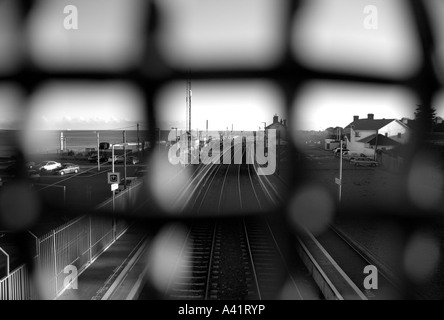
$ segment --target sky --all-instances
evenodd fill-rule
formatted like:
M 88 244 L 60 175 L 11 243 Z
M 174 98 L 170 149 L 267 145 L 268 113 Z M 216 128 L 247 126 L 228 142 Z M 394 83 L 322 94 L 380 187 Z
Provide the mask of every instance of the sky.
M 394 86 L 374 86 L 352 83 L 347 83 L 327 81 L 317 81 L 308 84 L 301 90 L 301 94 L 295 101 L 290 118 L 295 128 L 299 130 L 324 130 L 329 127 L 344 127 L 353 121 L 353 116 L 357 115 L 361 118 L 367 118 L 368 113 L 373 113 L 375 119 L 401 119 L 404 117 L 414 119 L 414 112 L 418 103 L 417 98 L 408 91 L 400 87 Z M 439 103 L 442 105 L 442 99 Z
M 408 91 L 399 86 L 372 86 L 354 83 L 346 83 L 327 81 L 314 81 L 305 85 L 293 103 L 290 114 L 286 115 L 283 100 L 279 88 L 267 81 L 258 80 L 249 82 L 219 81 L 196 81 L 192 83 L 192 129 L 205 130 L 206 119 L 209 121 L 209 130 L 225 130 L 233 125 L 234 130 L 258 130 L 265 122 L 268 126 L 272 121 L 273 115 L 277 114 L 279 119 L 287 119 L 287 123 L 298 130 L 323 130 L 329 127 L 344 127 L 352 121 L 354 114 L 366 119 L 368 113 L 373 113 L 376 119 L 389 118 L 400 119 L 404 117 L 413 119 L 418 99 Z M 27 100 L 17 86 L 9 85 L 0 85 L 0 129 L 71 130 L 115 130 L 136 128 L 138 122 L 143 130 L 147 127 L 144 105 L 140 95 L 134 88 L 119 82 L 103 84 L 80 82 L 78 83 L 50 83 L 44 86 Z M 173 127 L 185 129 L 186 104 L 185 99 L 186 82 L 172 82 L 162 88 L 155 99 L 157 118 L 162 130 L 169 130 Z M 444 89 L 432 100 L 438 116 L 444 117 Z
M 273 120 L 274 113 L 279 116 L 279 120 L 282 118 L 286 119 L 283 102 L 279 89 L 269 82 L 261 80 L 237 81 L 195 81 L 191 83 L 192 89 L 192 100 L 191 104 L 192 116 L 192 129 L 204 130 L 206 126 L 206 120 L 208 120 L 208 130 L 226 130 L 227 126 L 231 130 L 233 124 L 233 130 L 257 130 L 264 127 L 263 121 L 268 126 Z M 157 111 L 157 118 L 162 129 L 168 129 L 175 127 L 186 129 L 186 81 L 182 82 L 174 82 L 163 88 L 156 99 Z
M 121 82 L 85 82 L 54 82 L 46 84 L 31 97 L 29 103 L 29 114 L 27 123 L 30 128 L 37 130 L 114 130 L 121 129 L 136 130 L 136 124 L 146 125 L 147 121 L 144 107 L 144 103 L 140 94 L 135 88 Z

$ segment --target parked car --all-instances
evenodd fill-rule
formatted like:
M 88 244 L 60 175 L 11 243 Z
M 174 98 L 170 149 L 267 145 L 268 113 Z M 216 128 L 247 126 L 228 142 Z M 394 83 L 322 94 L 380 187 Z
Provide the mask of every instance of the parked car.
M 56 174 L 59 175 L 63 175 L 71 173 L 75 173 L 76 174 L 80 171 L 80 167 L 78 165 L 71 163 L 63 163 L 60 167 L 52 171 Z
M 346 160 L 350 161 L 356 158 L 361 157 L 361 153 L 355 151 L 351 151 L 349 150 L 344 152 L 343 151 L 342 157 L 345 161 Z
M 127 159 L 127 163 L 134 164 L 136 164 L 140 162 L 138 158 L 135 156 L 128 156 Z
M 98 158 L 97 154 L 94 154 L 88 157 L 88 159 L 89 162 L 95 163 L 97 162 L 97 158 Z M 100 157 L 100 162 L 105 162 L 109 159 L 103 156 Z
M 334 147 L 333 152 L 335 156 L 339 156 L 340 154 L 340 148 L 338 147 L 339 148 L 335 148 Z M 342 152 L 348 151 L 350 150 L 346 148 L 342 148 Z
M 369 166 L 376 167 L 378 164 L 378 162 L 371 159 L 372 158 L 366 157 L 358 157 L 351 160 L 350 159 L 350 163 L 355 165 L 356 166 Z
M 115 164 L 118 163 L 123 163 L 123 155 L 114 155 L 114 160 L 113 162 L 113 158 L 112 156 L 108 158 L 108 163 L 110 163 L 114 162 Z
M 137 157 L 133 156 L 127 156 L 126 159 L 126 163 L 129 164 L 135 164 L 139 163 L 139 159 Z M 114 162 L 115 164 L 120 163 L 124 163 L 125 159 L 124 160 L 124 155 L 115 155 L 114 158 Z M 112 157 L 109 157 L 108 159 L 108 163 L 112 163 Z
M 43 161 L 36 166 L 37 167 L 35 168 L 41 172 L 49 172 L 60 167 L 61 167 L 61 163 L 60 163 L 56 161 L 48 160 L 44 160 L 46 161 Z

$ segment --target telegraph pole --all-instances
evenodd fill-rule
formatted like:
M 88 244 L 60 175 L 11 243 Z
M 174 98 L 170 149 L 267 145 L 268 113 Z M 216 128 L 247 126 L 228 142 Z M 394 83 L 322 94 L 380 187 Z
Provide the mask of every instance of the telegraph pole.
M 339 188 L 339 203 L 341 202 L 342 192 L 342 164 L 343 160 L 342 153 L 342 140 L 340 140 L 340 162 L 339 175 L 339 179 L 335 182 L 338 184 Z
M 100 142 L 99 131 L 97 131 L 97 163 L 98 171 L 100 171 Z
M 191 101 L 192 93 L 191 86 L 191 82 L 188 78 L 186 86 L 186 98 L 187 116 L 188 124 L 187 122 L 187 127 L 188 153 L 188 162 L 191 163 L 191 113 Z
M 123 144 L 124 160 L 124 188 L 126 189 L 127 172 L 126 171 L 126 132 L 124 129 L 123 134 Z M 114 162 L 114 159 L 113 160 Z
M 377 161 L 377 155 L 378 141 L 378 137 L 379 133 L 378 135 L 378 130 L 376 130 L 376 136 L 375 149 L 374 156 L 374 160 Z
M 139 133 L 139 123 L 137 123 L 137 153 L 139 157 L 140 148 L 140 144 Z

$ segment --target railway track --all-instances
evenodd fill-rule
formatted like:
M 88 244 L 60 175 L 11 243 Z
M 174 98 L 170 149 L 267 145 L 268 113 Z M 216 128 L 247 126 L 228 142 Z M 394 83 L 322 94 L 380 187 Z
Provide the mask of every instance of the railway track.
M 198 216 L 202 211 L 206 220 L 201 220 L 190 225 L 187 240 L 182 251 L 181 264 L 177 268 L 176 276 L 165 294 L 165 299 L 274 299 L 279 291 L 285 279 L 290 279 L 294 291 L 293 298 L 302 299 L 303 297 L 293 276 L 284 252 L 278 244 L 286 240 L 279 236 L 275 237 L 269 223 L 265 217 L 238 217 L 226 218 L 228 213 L 242 213 L 278 207 L 287 199 L 281 190 L 289 190 L 285 181 L 279 177 L 258 176 L 254 165 L 245 164 L 208 165 L 189 178 L 196 182 L 187 193 L 186 209 Z M 318 261 L 324 261 L 330 265 L 330 270 L 317 270 L 324 277 L 325 282 L 332 286 L 333 295 L 324 294 L 326 298 L 347 299 L 387 299 L 401 296 L 395 282 L 384 274 L 379 275 L 378 291 L 363 288 L 365 266 L 377 264 L 357 250 L 351 239 L 345 239 L 332 225 L 326 232 L 315 237 L 311 235 L 304 239 L 298 238 L 299 244 L 307 250 L 319 251 L 322 256 L 311 257 L 319 269 L 322 264 Z M 341 284 L 333 283 L 332 274 L 339 278 Z M 310 249 L 305 243 L 309 237 L 312 242 Z M 339 286 L 348 287 L 342 290 Z
M 395 300 L 405 298 L 407 289 L 403 286 L 402 281 L 387 268 L 383 262 L 379 260 L 367 250 L 361 246 L 352 239 L 342 232 L 340 226 L 336 225 L 333 222 L 324 233 L 316 236 L 310 235 L 317 246 L 324 254 L 329 256 L 328 260 L 340 274 L 341 280 L 346 282 L 353 292 L 354 297 L 363 300 Z M 259 178 L 261 185 L 271 202 L 276 203 L 284 200 L 277 190 L 281 188 L 288 190 L 288 184 L 280 177 L 275 175 L 272 180 L 267 176 Z M 377 290 L 364 287 L 364 281 L 368 274 L 364 270 L 370 266 L 377 271 Z M 410 293 L 407 296 L 419 297 L 417 293 Z M 337 294 L 335 298 L 340 299 L 347 298 Z M 301 242 L 301 238 L 297 239 Z
M 289 276 L 289 270 L 278 244 L 275 240 L 271 230 L 265 220 L 259 218 L 238 219 L 234 218 L 226 220 L 214 220 L 202 221 L 192 224 L 189 228 L 188 241 L 183 245 L 182 256 L 169 286 L 164 295 L 164 299 L 195 300 L 219 300 L 223 299 L 242 300 L 275 299 L 282 288 L 284 282 Z M 299 299 L 303 299 L 303 295 L 294 281 L 294 293 Z
M 195 172 L 188 181 L 195 185 L 188 185 L 181 194 L 187 198 L 181 211 L 191 212 L 197 218 L 201 212 L 206 213 L 188 226 L 187 239 L 184 243 L 176 270 L 171 278 L 170 284 L 163 295 L 164 299 L 189 299 L 193 300 L 230 299 L 276 299 L 286 279 L 291 279 L 292 296 L 302 300 L 302 295 L 292 275 L 282 250 L 267 221 L 263 216 L 256 216 L 259 211 L 276 205 L 260 181 L 252 164 L 233 164 L 235 155 L 231 153 L 231 164 L 208 165 Z M 256 214 L 239 216 L 238 213 L 252 212 Z M 243 149 L 238 149 L 234 152 L 243 152 L 243 159 L 245 154 Z M 238 215 L 229 215 L 234 212 Z

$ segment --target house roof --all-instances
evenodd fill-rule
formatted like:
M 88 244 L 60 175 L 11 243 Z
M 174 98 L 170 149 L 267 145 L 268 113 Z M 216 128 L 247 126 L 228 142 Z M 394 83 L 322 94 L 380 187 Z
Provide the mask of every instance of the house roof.
M 381 134 L 375 135 L 377 134 L 373 134 L 358 141 L 357 142 L 365 143 L 369 143 L 370 145 L 387 146 L 399 145 L 400 143 L 396 141 Z
M 287 127 L 279 122 L 275 122 L 277 123 L 273 123 L 267 126 L 266 125 L 266 129 L 282 129 L 280 128 L 286 129 Z
M 353 130 L 377 130 L 396 120 L 397 119 L 359 119 L 354 121 L 344 128 L 352 128 L 353 125 Z

